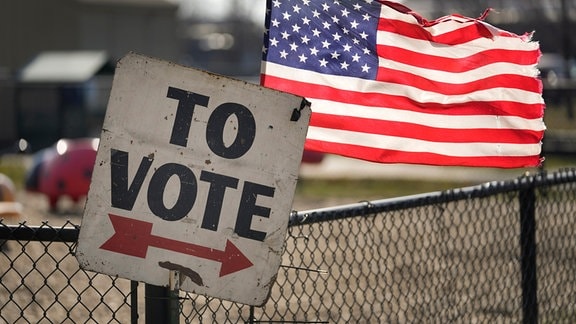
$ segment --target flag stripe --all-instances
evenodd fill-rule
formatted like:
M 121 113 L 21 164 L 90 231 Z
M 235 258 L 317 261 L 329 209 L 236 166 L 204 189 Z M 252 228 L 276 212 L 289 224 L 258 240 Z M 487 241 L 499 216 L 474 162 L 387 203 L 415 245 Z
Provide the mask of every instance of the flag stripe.
M 318 113 L 328 115 L 381 120 L 404 123 L 417 123 L 427 127 L 459 130 L 472 129 L 497 129 L 524 130 L 533 130 L 538 132 L 542 132 L 546 129 L 541 119 L 537 118 L 533 119 L 527 119 L 514 116 L 472 115 L 442 115 L 430 113 L 408 111 L 382 107 L 368 107 L 351 104 L 346 104 L 334 105 L 333 101 L 325 100 L 314 100 L 314 114 Z M 366 130 L 367 133 L 372 130 Z
M 454 84 L 459 84 L 472 82 L 476 80 L 490 77 L 495 75 L 494 71 L 498 71 L 499 74 L 510 75 L 517 75 L 534 79 L 530 82 L 534 82 L 541 85 L 541 82 L 536 78 L 539 74 L 538 70 L 531 66 L 524 66 L 513 64 L 500 62 L 494 63 L 480 67 L 474 70 L 467 71 L 467 73 L 457 73 L 433 69 L 428 69 L 388 59 L 380 58 L 379 66 L 382 68 L 387 68 L 394 71 L 401 71 L 426 78 L 432 81 L 445 82 L 448 80 Z M 384 75 L 380 73 L 381 78 Z
M 380 19 L 378 26 L 379 31 L 409 38 L 416 39 L 439 44 L 452 46 L 457 45 L 481 45 L 472 43 L 477 42 L 483 43 L 490 42 L 499 42 L 503 44 L 493 44 L 497 46 L 506 46 L 506 43 L 510 44 L 523 41 L 516 38 L 494 38 L 490 30 L 482 22 L 475 22 L 471 24 L 466 24 L 453 20 L 441 24 L 437 24 L 427 28 L 423 28 L 415 21 L 405 21 L 392 18 L 387 15 L 392 10 L 387 10 L 383 6 L 383 15 L 387 19 Z
M 377 48 L 378 55 L 385 59 L 397 61 L 401 63 L 408 64 L 423 68 L 440 70 L 455 73 L 467 72 L 490 64 L 506 62 L 507 63 L 523 65 L 532 64 L 532 60 L 533 52 L 528 52 L 530 57 L 527 58 L 514 51 L 497 49 L 474 53 L 470 53 L 470 55 L 465 57 L 451 57 L 443 56 L 440 50 L 435 54 L 426 53 L 424 49 L 418 51 L 417 47 L 413 49 L 407 49 L 396 46 L 378 45 Z
M 511 88 L 538 93 L 541 88 L 541 83 L 533 77 L 510 74 L 502 74 L 489 76 L 484 78 L 476 79 L 467 83 L 463 83 L 457 84 L 445 82 L 435 81 L 425 77 L 407 72 L 390 69 L 380 67 L 378 73 L 378 80 L 415 87 L 421 90 L 433 92 L 434 91 L 443 95 L 461 95 L 483 90 L 498 88 Z
M 313 139 L 307 139 L 305 145 L 305 149 L 314 151 L 325 152 L 329 152 L 345 156 L 357 158 L 369 161 L 385 161 L 388 163 L 409 163 L 429 165 L 459 166 L 482 167 L 492 167 L 507 168 L 528 167 L 536 165 L 541 161 L 537 156 L 482 156 L 470 157 L 454 156 L 451 154 L 445 155 L 428 152 L 411 152 L 403 150 L 393 150 L 386 148 L 376 148 L 360 145 L 354 145 L 339 143 L 335 143 L 328 141 L 320 141 Z
M 336 77 L 303 70 L 289 68 L 268 62 L 262 76 L 262 82 L 270 87 L 309 98 L 330 100 L 343 103 L 352 103 L 360 105 L 377 107 L 384 105 L 391 108 L 448 115 L 477 115 L 481 110 L 486 114 L 491 114 L 501 116 L 518 116 L 529 119 L 541 118 L 543 108 L 541 96 L 535 93 L 512 89 L 505 91 L 497 89 L 492 92 L 484 92 L 484 96 L 471 94 L 449 97 L 430 92 L 426 93 L 414 88 L 410 88 L 398 90 L 399 86 L 382 87 L 382 83 L 368 80 L 349 80 L 344 77 Z M 274 76 L 290 75 L 290 80 Z M 517 101 L 511 101 L 510 97 L 514 97 Z M 503 92 L 511 96 L 503 96 Z
M 475 142 L 467 143 L 443 142 L 434 142 L 416 139 L 348 131 L 344 130 L 323 128 L 311 126 L 308 131 L 307 138 L 312 139 L 343 144 L 358 145 L 365 143 L 372 143 L 371 147 L 383 149 L 400 150 L 411 152 L 429 152 L 437 154 L 465 157 L 492 156 L 502 156 L 505 151 L 506 155 L 515 156 L 522 156 L 538 154 L 540 150 L 540 144 L 492 143 Z
M 425 140 L 432 142 L 448 142 L 463 143 L 472 142 L 521 144 L 526 143 L 539 144 L 542 136 L 542 131 L 527 130 L 520 132 L 516 130 L 505 128 L 501 129 L 495 128 L 485 128 L 481 129 L 477 128 L 436 128 L 415 123 L 384 120 L 337 115 L 323 114 L 317 111 L 313 115 L 310 121 L 310 126 L 338 129 L 356 132 L 367 132 L 366 129 L 371 130 L 368 132 L 374 134 Z
M 479 37 L 490 39 L 494 39 L 500 37 L 507 37 L 512 41 L 521 41 L 520 47 L 534 46 L 538 47 L 538 43 L 529 43 L 529 35 L 518 36 L 514 34 L 497 28 L 488 24 L 483 21 L 489 10 L 485 11 L 482 18 L 471 18 L 462 16 L 455 14 L 442 17 L 435 20 L 429 21 L 425 19 L 421 16 L 402 5 L 398 6 L 398 3 L 391 1 L 380 1 L 388 4 L 381 7 L 380 17 L 384 17 L 385 19 L 396 20 L 407 23 L 413 24 L 416 28 L 420 28 L 424 29 L 438 41 L 443 34 L 452 33 L 460 30 L 464 33 L 459 37 L 470 37 L 469 33 L 473 30 L 465 30 L 466 26 L 480 24 L 484 28 L 476 27 Z M 396 30 L 397 33 L 402 34 L 402 30 Z
M 430 40 L 410 37 L 401 31 L 397 32 L 389 31 L 385 29 L 379 29 L 377 33 L 377 44 L 392 46 L 403 47 L 410 49 L 419 49 L 425 51 L 426 54 L 435 54 L 437 51 L 441 56 L 457 58 L 464 58 L 476 53 L 483 52 L 487 50 L 494 49 L 524 53 L 529 55 L 525 57 L 521 55 L 515 59 L 521 64 L 534 64 L 534 56 L 538 57 L 538 47 L 537 43 L 526 46 L 519 50 L 518 47 L 522 42 L 519 38 L 508 38 L 500 37 L 491 39 L 483 38 L 477 38 L 461 44 L 449 46 L 440 42 L 431 42 Z M 384 19 L 380 22 L 389 22 Z

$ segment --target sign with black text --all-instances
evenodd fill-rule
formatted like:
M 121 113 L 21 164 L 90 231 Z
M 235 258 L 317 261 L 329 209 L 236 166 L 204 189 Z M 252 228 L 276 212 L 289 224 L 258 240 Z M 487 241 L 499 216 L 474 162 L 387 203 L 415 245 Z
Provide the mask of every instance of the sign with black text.
M 117 65 L 80 232 L 76 256 L 82 268 L 160 286 L 169 286 L 170 271 L 177 271 L 180 277 L 180 289 L 251 305 L 261 305 L 266 302 L 280 265 L 284 242 L 310 115 L 310 106 L 303 98 L 136 54 L 128 54 Z

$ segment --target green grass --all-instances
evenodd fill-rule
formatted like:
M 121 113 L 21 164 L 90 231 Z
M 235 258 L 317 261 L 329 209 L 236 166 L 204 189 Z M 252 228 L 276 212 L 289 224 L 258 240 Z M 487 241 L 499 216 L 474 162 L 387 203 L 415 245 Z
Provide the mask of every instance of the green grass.
M 471 185 L 471 183 L 458 182 L 452 181 L 424 181 L 393 179 L 350 180 L 340 179 L 334 180 L 318 179 L 301 179 L 298 183 L 295 194 L 309 198 L 349 198 L 363 200 L 382 199 L 409 195 L 421 193 L 439 191 L 462 187 Z
M 567 106 L 551 105 L 545 109 L 544 117 L 544 121 L 546 125 L 548 130 L 576 130 L 576 117 L 573 119 L 568 118 L 568 110 Z M 576 101 L 575 99 L 573 108 L 574 110 L 574 114 L 576 114 Z
M 1 173 L 7 176 L 13 181 L 15 185 L 18 189 L 23 189 L 25 181 L 26 171 L 24 164 L 21 159 L 7 159 L 0 157 L 0 173 Z

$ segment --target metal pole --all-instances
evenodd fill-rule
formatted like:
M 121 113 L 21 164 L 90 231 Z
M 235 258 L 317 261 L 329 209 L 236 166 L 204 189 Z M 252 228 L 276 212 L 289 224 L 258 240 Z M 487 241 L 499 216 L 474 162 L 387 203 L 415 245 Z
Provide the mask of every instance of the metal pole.
M 145 287 L 145 323 L 149 324 L 166 323 L 169 318 L 169 304 L 170 292 L 169 288 L 165 287 L 157 286 L 146 284 Z
M 133 280 L 131 282 L 131 290 L 130 294 L 131 306 L 131 323 L 133 324 L 137 324 L 138 322 L 138 282 Z
M 175 324 L 179 323 L 179 305 L 180 307 L 179 300 L 180 278 L 180 272 L 176 270 L 170 270 L 170 278 L 169 282 L 170 288 L 170 297 L 169 301 L 170 305 L 170 323 Z
M 520 237 L 521 259 L 522 289 L 522 297 L 523 319 L 523 324 L 534 324 L 538 323 L 537 279 L 536 252 L 536 241 L 535 236 L 536 232 L 535 209 L 535 201 L 536 199 L 534 186 L 520 190 L 519 200 L 520 198 Z
M 250 324 L 254 324 L 255 320 L 254 319 L 254 306 L 250 306 L 249 323 Z

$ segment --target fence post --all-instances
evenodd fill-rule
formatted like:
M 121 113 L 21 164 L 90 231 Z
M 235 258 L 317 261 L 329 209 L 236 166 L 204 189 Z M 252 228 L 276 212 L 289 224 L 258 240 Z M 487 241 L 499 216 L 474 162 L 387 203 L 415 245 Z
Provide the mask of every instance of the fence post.
M 169 282 L 170 296 L 169 302 L 170 314 L 170 319 L 169 324 L 179 324 L 179 302 L 180 276 L 180 272 L 176 270 L 170 270 L 170 278 Z
M 139 315 L 138 314 L 138 281 L 131 280 L 131 288 L 130 297 L 131 303 L 130 301 L 131 307 L 131 323 L 133 324 L 137 324 L 138 322 Z
M 167 323 L 169 321 L 170 295 L 170 289 L 166 287 L 145 284 L 145 324 Z
M 520 204 L 520 237 L 521 259 L 522 287 L 522 298 L 523 324 L 534 324 L 538 323 L 537 281 L 536 264 L 536 239 L 535 202 L 536 198 L 534 184 L 528 187 L 520 190 L 519 196 Z

